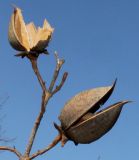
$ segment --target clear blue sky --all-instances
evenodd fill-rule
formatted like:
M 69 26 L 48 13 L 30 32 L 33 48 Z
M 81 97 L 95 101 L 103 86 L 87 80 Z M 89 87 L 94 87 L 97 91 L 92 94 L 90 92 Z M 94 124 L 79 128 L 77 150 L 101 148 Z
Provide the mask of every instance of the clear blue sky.
M 116 77 L 119 78 L 114 92 L 105 106 L 121 100 L 133 100 L 134 102 L 125 106 L 118 121 L 112 130 L 106 135 L 99 140 L 89 145 L 81 145 L 75 146 L 72 142 L 68 142 L 63 149 L 59 144 L 49 152 L 36 160 L 46 159 L 51 160 L 71 160 L 78 159 L 83 160 L 87 158 L 89 160 L 96 160 L 100 156 L 102 160 L 137 160 L 139 148 L 139 76 L 138 72 L 139 64 L 139 0 L 133 0 L 72 0 L 68 1 L 62 0 L 32 0 L 28 1 L 22 0 L 1 0 L 0 3 L 0 93 L 1 97 L 9 96 L 8 100 L 4 105 L 1 114 L 7 114 L 2 123 L 2 126 L 5 131 L 4 136 L 16 139 L 8 145 L 15 146 L 22 152 L 24 151 L 33 123 L 39 110 L 41 95 L 41 90 L 31 68 L 27 59 L 21 59 L 13 57 L 16 51 L 12 49 L 8 42 L 7 37 L 8 26 L 11 14 L 13 10 L 12 3 L 21 8 L 26 22 L 34 21 L 37 26 L 42 24 L 45 17 L 55 29 L 52 40 L 48 49 L 51 54 L 50 56 L 41 56 L 39 60 L 39 66 L 42 74 L 47 83 L 49 83 L 55 66 L 55 62 L 53 52 L 58 51 L 60 57 L 64 58 L 66 62 L 63 67 L 60 77 L 64 71 L 68 71 L 69 75 L 68 80 L 60 92 L 56 94 L 49 104 L 47 109 L 47 113 L 44 118 L 40 127 L 33 150 L 34 151 L 42 148 L 51 142 L 57 133 L 53 126 L 54 121 L 58 123 L 58 116 L 66 101 L 77 93 L 83 90 L 97 87 L 111 85 Z M 13 154 L 3 151 L 0 155 L 0 160 L 15 160 L 16 158 Z

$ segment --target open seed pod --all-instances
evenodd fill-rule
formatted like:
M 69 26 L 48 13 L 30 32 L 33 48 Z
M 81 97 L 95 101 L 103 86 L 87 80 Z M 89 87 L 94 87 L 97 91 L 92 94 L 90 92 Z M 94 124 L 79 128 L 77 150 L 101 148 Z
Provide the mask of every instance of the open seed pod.
M 100 107 L 102 105 L 106 102 L 112 93 L 114 89 L 116 82 L 116 80 L 112 86 L 104 87 L 102 87 L 85 91 L 78 94 L 66 103 L 59 117 L 59 118 L 61 122 L 61 127 L 63 131 L 67 138 L 75 142 L 75 144 L 81 143 L 85 144 L 86 143 L 90 143 L 100 138 L 101 137 L 111 129 L 117 120 L 120 114 L 123 105 L 129 102 L 130 101 L 122 101 L 112 105 L 96 113 L 95 113 Z
M 83 117 L 83 121 L 79 121 L 76 125 L 70 127 L 69 130 L 66 131 L 67 136 L 72 140 L 76 143 L 75 144 L 81 143 L 83 144 L 90 143 L 100 138 L 105 134 L 113 127 L 117 120 L 119 116 L 121 111 L 124 104 L 128 103 L 128 101 L 122 101 L 120 102 L 119 102 L 110 106 L 103 110 L 95 114 L 89 113 L 87 116 L 87 114 Z
M 25 23 L 23 18 L 21 9 L 16 7 L 15 8 L 10 20 L 8 34 L 8 38 L 10 43 L 13 48 L 19 51 L 24 51 L 19 54 L 19 55 L 33 53 L 46 53 L 46 49 L 45 48 L 47 47 L 50 40 L 52 36 L 53 31 L 53 29 L 45 18 L 44 23 L 42 27 L 36 27 L 33 22 L 31 22 L 28 24 Z

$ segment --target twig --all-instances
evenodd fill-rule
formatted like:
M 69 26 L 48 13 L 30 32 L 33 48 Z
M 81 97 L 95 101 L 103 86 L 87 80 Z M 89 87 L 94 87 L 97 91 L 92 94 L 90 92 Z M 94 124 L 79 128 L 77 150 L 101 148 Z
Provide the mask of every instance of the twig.
M 56 81 L 59 74 L 59 72 L 61 68 L 65 61 L 63 59 L 59 59 L 58 56 L 58 55 L 55 51 L 56 65 L 56 66 L 53 76 L 51 83 L 49 87 L 49 92 L 51 93 L 55 84 Z
M 31 133 L 26 149 L 25 154 L 24 156 L 29 157 L 31 151 L 35 138 L 37 131 L 39 127 L 44 114 L 46 110 L 46 106 L 49 100 L 56 92 L 60 90 L 64 83 L 66 79 L 67 75 L 67 73 L 64 73 L 62 80 L 59 86 L 52 92 L 54 86 L 56 81 L 59 74 L 59 72 L 64 62 L 64 60 L 60 60 L 58 57 L 57 53 L 55 53 L 56 61 L 56 66 L 52 80 L 49 87 L 49 90 L 47 90 L 46 86 L 40 74 L 37 64 L 37 55 L 36 57 L 28 56 L 29 59 L 32 65 L 33 70 L 34 70 L 35 75 L 36 75 L 39 82 L 43 91 L 42 98 L 41 107 L 40 112 L 34 124 L 34 126 Z M 33 158 L 32 159 L 36 157 L 38 155 L 40 155 L 46 152 L 52 148 L 60 141 L 61 137 L 61 135 L 58 135 L 54 141 L 46 148 L 37 152 L 36 154 L 33 154 Z
M 25 155 L 29 156 L 32 146 L 34 142 L 37 131 L 39 127 L 41 121 L 45 112 L 46 107 L 45 107 L 47 104 L 49 100 L 50 96 L 49 92 L 47 90 L 44 82 L 39 72 L 37 65 L 37 58 L 31 59 L 33 58 L 29 58 L 31 62 L 33 70 L 37 77 L 43 91 L 42 97 L 41 108 L 40 112 L 34 124 L 34 126 L 31 133 L 28 144 L 26 148 L 26 150 Z
M 52 143 L 48 145 L 49 146 L 41 150 L 38 150 L 37 152 L 30 156 L 30 159 L 34 159 L 36 157 L 45 153 L 57 145 L 61 139 L 62 136 L 59 134 L 53 141 Z
M 65 82 L 67 78 L 68 74 L 66 71 L 63 75 L 61 82 L 61 83 L 57 86 L 56 87 L 52 92 L 52 96 L 53 95 L 61 89 Z
M 9 151 L 13 153 L 18 157 L 20 158 L 22 156 L 20 152 L 17 150 L 15 149 L 17 148 L 13 148 L 4 146 L 0 146 L 0 150 L 2 150 Z
M 68 73 L 66 71 L 63 75 L 63 77 L 60 84 L 53 90 L 55 83 L 59 74 L 59 72 L 61 68 L 64 63 L 64 60 L 60 60 L 58 57 L 57 53 L 55 53 L 56 61 L 56 66 L 51 83 L 50 82 L 49 90 L 47 90 L 45 83 L 42 78 L 37 65 L 37 56 L 32 56 L 31 54 L 28 56 L 27 56 L 30 61 L 32 65 L 33 70 L 38 80 L 43 92 L 42 94 L 42 98 L 40 111 L 37 117 L 31 132 L 28 143 L 26 147 L 25 154 L 22 156 L 20 152 L 15 149 L 17 148 L 13 148 L 4 146 L 0 146 L 0 150 L 6 150 L 14 153 L 20 158 L 18 159 L 28 160 L 26 159 L 30 160 L 33 159 L 38 156 L 43 154 L 52 148 L 60 141 L 62 142 L 62 146 L 64 145 L 67 140 L 62 133 L 60 128 L 56 125 L 55 127 L 58 129 L 59 133 L 59 134 L 48 147 L 47 147 L 43 149 L 38 151 L 30 156 L 30 154 L 35 138 L 36 135 L 42 119 L 44 114 L 45 113 L 47 104 L 49 100 L 54 94 L 60 90 L 64 83 L 67 77 Z
M 39 127 L 41 121 L 45 112 L 45 107 L 49 100 L 49 97 L 51 96 L 47 96 L 47 99 L 44 93 L 43 95 L 42 98 L 41 110 L 36 120 L 33 128 L 29 139 L 29 142 L 26 149 L 26 155 L 29 155 L 34 141 L 35 139 L 36 134 Z
M 64 136 L 63 131 L 60 126 L 59 126 L 55 123 L 54 122 L 54 127 L 57 129 L 58 133 L 59 133 L 57 137 L 55 137 L 55 138 L 52 142 L 51 144 L 50 144 L 45 148 L 37 151 L 37 152 L 30 156 L 30 159 L 33 159 L 40 155 L 44 154 L 45 153 L 54 147 L 61 141 L 61 146 L 63 147 L 68 140 L 66 136 L 65 138 L 65 134 Z
M 37 64 L 37 57 L 33 57 L 35 58 L 29 58 L 31 62 L 33 70 L 34 70 L 34 72 L 36 75 L 40 84 L 43 91 L 46 92 L 47 91 L 45 83 L 42 78 L 39 71 Z

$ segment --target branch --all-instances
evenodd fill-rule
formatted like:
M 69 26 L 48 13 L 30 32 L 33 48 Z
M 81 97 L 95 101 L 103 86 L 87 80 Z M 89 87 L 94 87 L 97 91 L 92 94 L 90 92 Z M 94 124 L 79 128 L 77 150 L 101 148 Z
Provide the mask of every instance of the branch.
M 47 104 L 49 100 L 50 96 L 50 95 L 47 94 L 47 96 L 43 93 L 42 99 L 41 110 L 36 120 L 30 136 L 28 145 L 27 146 L 26 151 L 26 155 L 29 155 L 33 144 L 35 139 L 36 134 L 39 127 L 41 121 L 45 112 L 45 107 Z
M 40 74 L 37 64 L 37 58 L 39 57 L 28 56 L 29 59 L 32 65 L 32 67 L 34 71 L 35 75 L 36 75 L 39 82 L 43 91 L 42 97 L 41 108 L 39 115 L 37 117 L 35 122 L 26 148 L 25 155 L 27 157 L 29 157 L 37 132 L 37 131 L 39 127 L 44 114 L 46 110 L 46 106 L 49 100 L 53 95 L 55 93 L 60 90 L 64 83 L 67 77 L 67 72 L 64 73 L 62 80 L 59 86 L 53 91 L 52 91 L 56 81 L 59 74 L 59 72 L 61 68 L 64 63 L 64 60 L 60 60 L 58 57 L 57 53 L 55 53 L 56 62 L 56 66 L 51 83 L 50 82 L 49 90 L 47 90 L 46 86 Z M 61 137 L 61 135 L 58 135 L 54 141 L 46 148 L 42 150 L 37 152 L 34 157 L 34 158 L 38 155 L 42 154 L 46 152 L 52 148 L 60 141 Z
M 15 149 L 17 148 L 13 148 L 4 146 L 0 146 L 0 150 L 10 151 L 11 152 L 15 154 L 16 154 L 16 156 L 20 158 L 22 156 L 20 152 L 17 150 Z
M 47 91 L 45 83 L 42 78 L 39 71 L 37 64 L 37 58 L 35 57 L 33 58 L 29 58 L 31 62 L 33 70 L 34 70 L 34 74 L 35 73 L 40 84 L 43 91 L 46 92 Z
M 52 96 L 53 95 L 61 89 L 65 82 L 67 78 L 68 74 L 66 71 L 63 75 L 61 82 L 61 83 L 57 86 L 56 87 L 52 92 Z
M 34 124 L 34 126 L 31 133 L 28 144 L 26 148 L 26 150 L 25 155 L 29 156 L 32 146 L 34 142 L 37 131 L 39 127 L 41 121 L 45 112 L 46 106 L 49 100 L 51 95 L 49 93 L 46 88 L 45 84 L 41 76 L 37 66 L 37 58 L 29 58 L 31 62 L 33 70 L 37 77 L 43 91 L 42 97 L 41 108 L 40 112 Z
M 53 141 L 52 143 L 48 145 L 49 146 L 41 150 L 39 150 L 31 156 L 30 155 L 30 159 L 34 159 L 36 157 L 45 153 L 57 145 L 61 140 L 62 136 L 59 134 Z
M 45 153 L 54 147 L 61 141 L 61 146 L 63 147 L 68 140 L 68 138 L 64 135 L 63 131 L 60 126 L 59 126 L 55 123 L 54 122 L 54 127 L 57 129 L 58 133 L 59 133 L 57 137 L 55 137 L 55 138 L 52 142 L 52 143 L 48 145 L 49 146 L 41 150 L 39 150 L 31 156 L 30 157 L 31 160 L 35 158 L 40 155 L 44 154 Z
M 53 76 L 51 83 L 49 87 L 49 92 L 51 93 L 55 84 L 56 81 L 59 74 L 59 72 L 61 68 L 65 61 L 63 59 L 59 59 L 58 56 L 58 55 L 55 51 L 56 65 L 56 66 Z

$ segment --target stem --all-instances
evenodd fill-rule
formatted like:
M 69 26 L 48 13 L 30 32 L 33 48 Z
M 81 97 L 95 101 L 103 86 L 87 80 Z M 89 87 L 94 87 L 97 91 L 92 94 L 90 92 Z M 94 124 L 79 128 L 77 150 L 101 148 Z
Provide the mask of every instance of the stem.
M 43 95 L 42 98 L 41 110 L 36 120 L 33 128 L 30 136 L 28 144 L 26 150 L 26 155 L 29 155 L 33 144 L 34 142 L 37 131 L 40 125 L 40 123 L 42 119 L 45 112 L 45 107 L 47 104 L 49 100 L 49 96 L 47 96 L 47 99 L 44 93 Z
M 4 146 L 0 146 L 0 150 L 2 150 L 9 151 L 13 153 L 18 157 L 20 158 L 22 156 L 20 152 L 17 150 L 15 149 L 17 148 L 13 148 Z
M 32 65 L 33 70 L 35 74 L 36 75 L 41 87 L 43 92 L 42 95 L 41 108 L 39 113 L 34 124 L 34 128 L 33 126 L 29 139 L 24 156 L 27 157 L 29 157 L 31 151 L 35 138 L 36 135 L 42 119 L 44 114 L 46 110 L 46 105 L 47 105 L 49 100 L 56 92 L 60 90 L 64 83 L 66 79 L 67 75 L 67 73 L 64 74 L 61 82 L 59 86 L 54 91 L 54 92 L 52 91 L 56 81 L 59 74 L 59 72 L 64 62 L 64 60 L 60 60 L 57 55 L 56 53 L 55 55 L 57 64 L 55 69 L 53 77 L 49 87 L 49 90 L 47 90 L 45 83 L 42 78 L 39 71 L 37 64 L 37 57 L 28 56 L 29 59 Z M 32 156 L 33 157 L 32 159 L 39 155 L 40 155 L 46 152 L 52 148 L 60 141 L 61 137 L 61 135 L 58 135 L 54 141 L 46 148 L 42 150 L 37 152 L 37 153 Z
M 34 128 L 33 126 L 32 130 L 29 140 L 26 150 L 25 155 L 29 156 L 30 152 L 34 142 L 37 131 L 40 125 L 40 123 L 42 119 L 46 109 L 46 106 L 49 100 L 50 96 L 51 96 L 47 90 L 44 82 L 39 72 L 37 65 L 37 59 L 30 59 L 32 66 L 33 69 L 35 74 L 36 74 L 37 77 L 43 91 L 42 97 L 41 108 L 40 112 L 37 118 L 36 119 L 35 123 L 34 124 Z
M 38 80 L 40 84 L 43 91 L 44 92 L 46 92 L 47 91 L 45 83 L 42 78 L 39 71 L 37 64 L 37 58 L 33 58 L 33 60 L 31 57 L 30 59 L 32 66 L 33 69 L 35 74 L 36 74 Z
M 37 117 L 33 127 L 29 138 L 28 143 L 26 147 L 25 153 L 22 157 L 22 155 L 14 146 L 13 148 L 5 146 L 0 146 L 0 150 L 4 150 L 9 151 L 15 154 L 16 154 L 17 158 L 18 156 L 20 160 L 29 160 L 33 159 L 38 156 L 43 154 L 55 146 L 56 146 L 59 141 L 62 141 L 62 142 L 63 145 L 66 142 L 61 140 L 63 139 L 63 135 L 62 134 L 61 129 L 57 129 L 59 130 L 59 134 L 48 147 L 47 147 L 43 149 L 38 151 L 30 156 L 30 154 L 35 138 L 39 127 L 44 114 L 46 110 L 46 105 L 47 105 L 50 98 L 57 92 L 61 89 L 64 84 L 65 81 L 67 77 L 68 73 L 66 71 L 63 75 L 63 77 L 60 84 L 53 90 L 55 83 L 59 74 L 59 72 L 64 62 L 64 60 L 61 60 L 59 59 L 57 54 L 55 52 L 56 62 L 57 62 L 56 66 L 51 83 L 50 82 L 49 90 L 47 90 L 45 83 L 42 78 L 37 65 L 37 57 L 30 55 L 27 56 L 30 61 L 32 65 L 33 70 L 38 80 L 43 92 L 42 95 L 41 106 L 40 111 Z
M 68 74 L 66 71 L 63 75 L 62 79 L 59 85 L 57 86 L 56 87 L 52 92 L 52 96 L 53 95 L 59 91 L 61 89 L 65 82 L 67 78 Z
M 53 77 L 51 81 L 51 83 L 49 89 L 50 94 L 51 93 L 53 89 L 55 83 L 59 74 L 59 72 L 61 68 L 65 61 L 63 59 L 59 59 L 58 56 L 57 52 L 56 54 L 55 52 L 56 63 L 56 67 L 54 72 Z
M 48 151 L 57 145 L 60 141 L 62 137 L 60 133 L 53 141 L 52 143 L 48 145 L 49 146 L 41 150 L 39 150 L 31 156 L 30 155 L 30 159 L 33 159 L 40 155 L 41 155 Z

